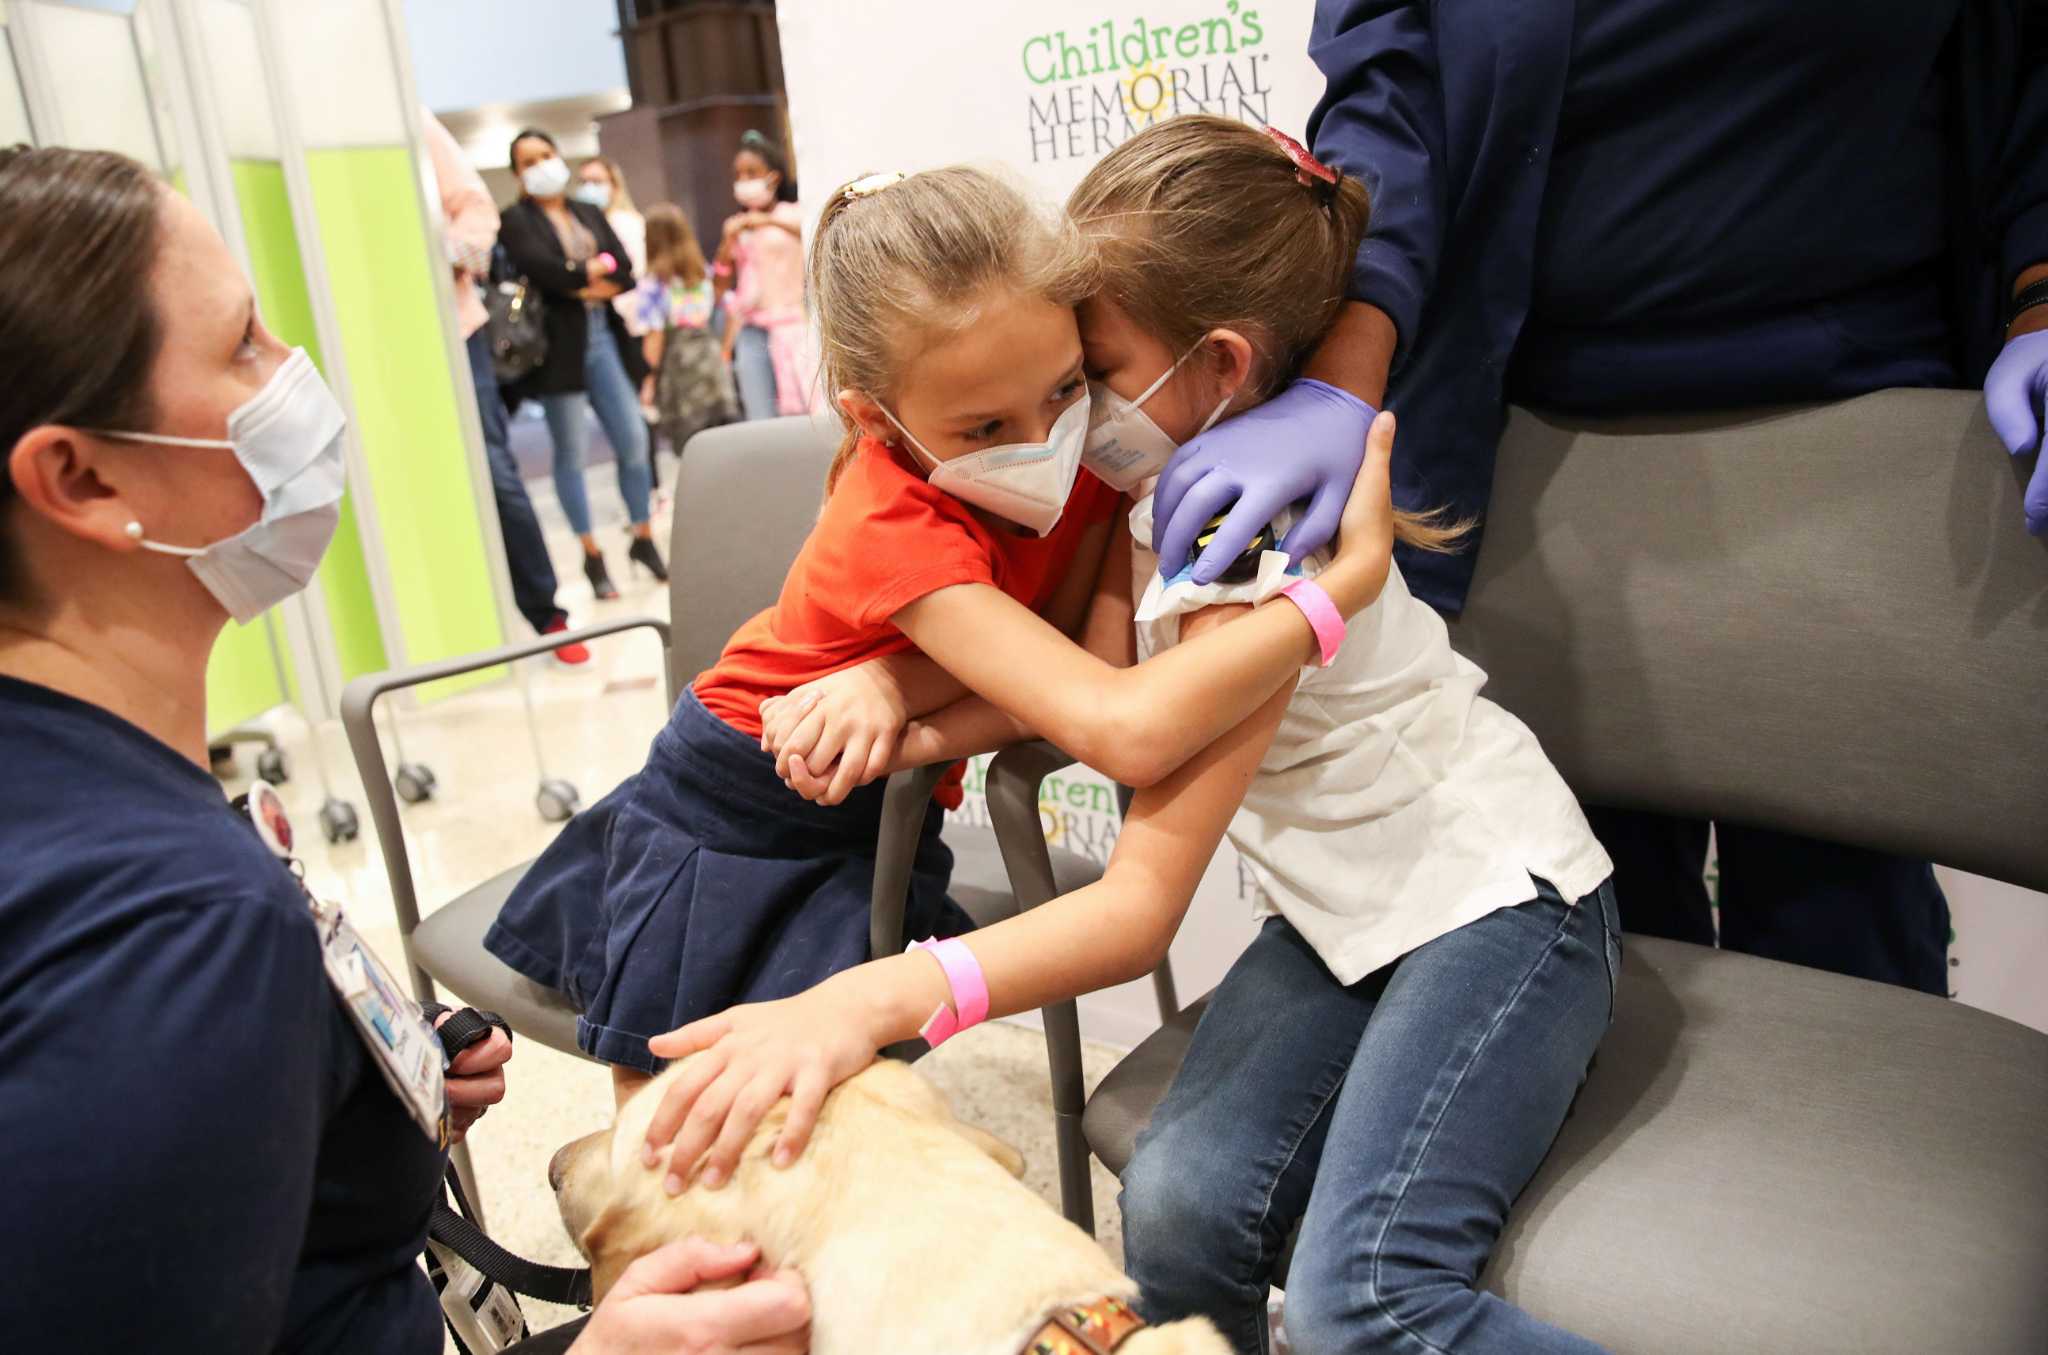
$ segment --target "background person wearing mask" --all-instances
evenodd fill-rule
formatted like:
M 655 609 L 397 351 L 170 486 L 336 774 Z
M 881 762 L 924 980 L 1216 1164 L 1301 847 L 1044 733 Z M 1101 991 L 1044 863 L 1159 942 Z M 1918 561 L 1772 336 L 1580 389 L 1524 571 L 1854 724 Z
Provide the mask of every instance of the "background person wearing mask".
M 726 218 L 713 272 L 716 283 L 727 291 L 726 355 L 733 368 L 744 416 L 749 420 L 808 412 L 814 394 L 816 367 L 804 305 L 804 262 L 797 194 L 781 150 L 758 131 L 744 132 L 733 165 L 735 198 L 743 210 Z
M 0 1234 L 0 1326 L 12 1349 L 227 1355 L 319 1350 L 438 1355 L 444 1342 L 438 1301 L 417 1260 L 447 1159 L 387 1082 L 328 978 L 307 892 L 206 774 L 204 677 L 211 648 L 230 615 L 246 623 L 311 579 L 338 521 L 345 415 L 303 352 L 288 352 L 258 321 L 248 281 L 200 212 L 134 161 L 111 153 L 15 147 L 0 152 L 0 446 L 0 830 L 0 1182 L 9 1224 Z M 585 1355 L 700 1348 L 708 1333 L 736 1351 L 799 1355 L 808 1301 L 786 1274 L 704 1296 L 666 1292 L 748 1273 L 757 1256 L 682 1243 L 635 1265 L 571 1348 Z M 458 1136 L 502 1095 L 510 1043 L 497 1031 L 448 1069 L 446 1100 Z
M 1316 156 L 1364 180 L 1374 209 L 1344 312 L 1295 387 L 1245 420 L 1228 421 L 1187 447 L 1158 486 L 1161 558 L 1182 558 L 1211 515 L 1240 500 L 1195 577 L 1208 578 L 1286 501 L 1348 483 L 1374 404 L 1395 406 L 1406 430 L 1393 467 L 1396 504 L 1483 519 L 1507 401 L 1605 415 L 1843 399 L 1890 386 L 1983 386 L 1993 426 L 2015 456 L 2039 447 L 2048 379 L 2048 143 L 2048 17 L 2026 0 L 1699 5 L 1677 0 L 1553 0 L 1525 6 L 1321 0 L 1309 48 L 1328 85 L 1309 125 Z M 1718 941 L 1729 948 L 1945 994 L 1949 909 L 1928 863 L 1722 823 Z M 1703 821 L 1595 809 L 1593 825 L 1615 861 L 1622 920 L 1629 930 L 1711 944 L 1717 935 L 1702 876 L 1709 826 Z M 1450 613 L 1463 607 L 1473 554 L 1399 557 L 1415 593 Z M 2048 530 L 2048 458 L 2039 459 L 2024 495 L 2028 530 Z
M 554 478 L 562 508 L 583 545 L 585 574 L 600 600 L 618 597 L 593 530 L 583 468 L 588 436 L 586 409 L 594 411 L 614 452 L 619 486 L 633 527 L 629 558 L 663 582 L 668 574 L 652 538 L 649 438 L 637 395 L 644 364 L 611 300 L 633 287 L 635 279 L 625 247 L 600 209 L 566 197 L 572 178 L 551 137 L 536 129 L 526 129 L 511 142 L 510 162 L 522 185 L 523 197 L 504 213 L 500 239 L 513 267 L 541 293 L 548 352 L 542 365 L 506 391 L 508 403 L 535 398 L 543 405 L 552 440 Z
M 421 117 L 431 169 L 441 207 L 446 255 L 452 267 L 458 326 L 464 338 L 515 605 L 538 634 L 565 631 L 569 617 L 556 603 L 557 580 L 534 509 L 509 444 L 507 415 L 496 376 L 480 286 L 488 280 L 491 256 L 498 237 L 500 216 L 482 181 L 444 126 L 424 109 Z M 588 647 L 577 643 L 556 649 L 554 659 L 569 665 L 587 663 Z

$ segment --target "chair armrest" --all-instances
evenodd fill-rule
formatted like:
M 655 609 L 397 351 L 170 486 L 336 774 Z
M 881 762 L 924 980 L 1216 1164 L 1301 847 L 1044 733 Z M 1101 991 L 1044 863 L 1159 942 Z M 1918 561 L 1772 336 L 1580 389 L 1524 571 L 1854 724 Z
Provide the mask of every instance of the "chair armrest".
M 1020 912 L 1049 901 L 1058 892 L 1038 806 L 1041 784 L 1049 774 L 1073 764 L 1075 760 L 1047 740 L 1035 740 L 1004 747 L 991 760 L 984 791 L 1001 856 Z
M 410 934 L 419 924 L 418 902 L 403 839 L 403 830 L 394 791 L 373 717 L 375 701 L 389 693 L 547 653 L 561 647 L 635 629 L 650 628 L 659 633 L 664 651 L 664 672 L 669 673 L 670 626 L 666 621 L 646 617 L 621 619 L 446 660 L 362 675 L 347 683 L 341 699 L 341 717 L 379 841 L 408 958 L 411 952 Z M 430 992 L 424 971 L 413 965 L 416 992 Z
M 904 925 L 908 887 L 928 809 L 937 784 L 951 765 L 950 761 L 897 772 L 886 783 L 876 851 L 874 881 L 871 902 L 871 957 L 879 959 L 901 952 L 905 948 Z

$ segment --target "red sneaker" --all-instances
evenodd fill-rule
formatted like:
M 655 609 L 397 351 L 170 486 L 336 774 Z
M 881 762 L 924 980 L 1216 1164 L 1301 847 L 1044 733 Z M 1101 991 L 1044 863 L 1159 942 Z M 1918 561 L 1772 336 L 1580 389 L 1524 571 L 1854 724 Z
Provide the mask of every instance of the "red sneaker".
M 562 646 L 552 651 L 554 659 L 565 666 L 577 666 L 587 663 L 591 657 L 589 649 L 584 644 L 575 643 Z M 559 616 L 541 632 L 544 635 L 563 633 L 568 629 L 566 616 Z

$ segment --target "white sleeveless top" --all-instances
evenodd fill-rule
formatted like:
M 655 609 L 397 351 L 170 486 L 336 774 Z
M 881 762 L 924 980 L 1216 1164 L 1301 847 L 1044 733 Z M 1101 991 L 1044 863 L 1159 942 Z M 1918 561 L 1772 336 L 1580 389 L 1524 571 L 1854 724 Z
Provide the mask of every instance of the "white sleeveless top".
M 1311 944 L 1338 982 L 1349 985 L 1420 946 L 1496 910 L 1534 897 L 1533 875 L 1547 880 L 1570 902 L 1592 893 L 1614 870 L 1571 793 L 1523 722 L 1479 695 L 1486 674 L 1451 648 L 1443 618 L 1411 594 L 1396 566 L 1377 601 L 1350 622 L 1346 642 L 1330 667 L 1305 667 L 1270 748 L 1227 832 L 1260 892 L 1256 916 L 1280 915 Z M 1219 602 L 1261 603 L 1292 581 L 1283 553 L 1268 551 L 1253 582 L 1202 586 L 1160 579 L 1151 549 L 1152 500 L 1147 496 L 1132 509 L 1138 657 L 1142 660 L 1178 642 L 1181 616 Z M 1300 573 L 1312 576 L 1328 563 L 1321 554 L 1304 561 Z

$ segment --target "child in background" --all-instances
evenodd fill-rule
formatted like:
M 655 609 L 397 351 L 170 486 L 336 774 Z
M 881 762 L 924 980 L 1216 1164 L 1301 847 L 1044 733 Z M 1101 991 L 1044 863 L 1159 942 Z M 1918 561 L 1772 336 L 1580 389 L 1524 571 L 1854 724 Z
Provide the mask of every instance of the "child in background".
M 647 271 L 632 295 L 634 318 L 643 336 L 643 351 L 651 374 L 643 385 L 642 402 L 656 410 L 659 427 L 676 456 L 698 431 L 738 420 L 737 397 L 717 339 L 708 328 L 714 307 L 713 291 L 700 247 L 684 213 L 672 204 L 655 204 L 645 216 Z

